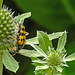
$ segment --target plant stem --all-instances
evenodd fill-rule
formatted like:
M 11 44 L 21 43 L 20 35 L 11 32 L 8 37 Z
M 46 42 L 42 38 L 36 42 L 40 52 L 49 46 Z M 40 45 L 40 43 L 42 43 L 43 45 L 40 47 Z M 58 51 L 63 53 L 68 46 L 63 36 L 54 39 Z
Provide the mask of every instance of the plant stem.
M 54 70 L 52 70 L 52 75 L 54 74 Z
M 55 70 L 55 66 L 52 70 L 52 71 L 51 75 L 54 75 Z
M 0 10 L 1 12 L 3 0 L 0 0 Z
M 1 51 L 0 53 L 0 75 L 2 75 L 3 71 L 3 66 L 2 59 L 3 55 Z
M 54 75 L 54 69 L 49 68 L 47 71 L 47 75 Z

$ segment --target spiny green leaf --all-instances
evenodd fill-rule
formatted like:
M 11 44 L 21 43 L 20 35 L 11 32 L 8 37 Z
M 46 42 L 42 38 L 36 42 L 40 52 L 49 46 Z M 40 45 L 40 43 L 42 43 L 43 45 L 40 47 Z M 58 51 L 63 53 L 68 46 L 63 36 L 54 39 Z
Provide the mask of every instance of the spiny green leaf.
M 47 61 L 43 61 L 39 59 L 37 60 L 32 61 L 32 62 L 43 63 L 41 64 L 45 63 L 49 63 Z
M 45 74 L 41 74 L 43 73 L 39 70 L 35 70 L 37 71 L 34 71 L 35 75 L 43 75 Z
M 39 52 L 32 50 L 21 49 L 19 52 L 19 54 L 29 57 L 42 57 L 42 56 Z
M 32 61 L 37 60 L 39 60 L 39 58 L 35 57 L 31 57 Z
M 64 69 L 60 68 L 62 67 L 56 66 L 56 69 L 60 72 L 62 73 L 62 70 Z
M 3 63 L 6 68 L 11 71 L 16 73 L 16 72 L 19 68 L 18 62 L 12 57 L 8 51 L 4 51 L 3 54 Z
M 74 61 L 75 59 L 75 53 L 74 53 L 70 55 L 65 58 L 64 61 Z
M 53 48 L 52 41 L 53 40 L 49 40 L 49 47 L 52 48 Z
M 36 62 L 32 63 L 34 66 L 42 66 L 42 63 L 39 63 Z M 32 61 L 39 60 L 39 58 L 35 57 L 31 57 Z
M 47 69 L 49 66 L 45 65 L 43 66 L 37 66 L 35 70 Z
M 60 35 L 61 37 L 64 32 L 55 32 L 57 33 L 48 34 L 49 40 L 52 40 L 60 37 Z M 27 39 L 26 41 L 26 45 L 33 44 L 39 44 L 38 39 L 38 37 L 33 37 L 35 38 Z
M 31 44 L 39 44 L 38 39 L 38 37 L 33 37 L 35 38 L 27 39 L 26 41 L 26 45 Z
M 37 46 L 36 46 L 32 44 L 31 45 L 32 47 L 43 56 L 46 58 L 47 58 L 47 56 L 45 52 Z
M 66 64 L 63 64 L 62 62 L 61 66 L 63 66 L 70 67 Z
M 47 52 L 49 49 L 48 50 L 49 43 L 49 39 L 47 35 L 47 34 L 42 31 L 37 31 L 37 34 L 40 47 L 46 54 Z
M 17 23 L 23 23 L 24 19 L 29 18 L 31 16 L 31 12 L 27 12 L 29 13 L 26 13 L 19 15 L 14 18 L 14 21 Z
M 66 43 L 67 35 L 66 34 L 66 30 L 61 37 L 59 39 L 57 47 L 57 50 L 61 52 L 63 49 Z
M 55 32 L 57 33 L 48 34 L 49 39 L 52 40 L 58 38 L 63 35 L 64 32 Z

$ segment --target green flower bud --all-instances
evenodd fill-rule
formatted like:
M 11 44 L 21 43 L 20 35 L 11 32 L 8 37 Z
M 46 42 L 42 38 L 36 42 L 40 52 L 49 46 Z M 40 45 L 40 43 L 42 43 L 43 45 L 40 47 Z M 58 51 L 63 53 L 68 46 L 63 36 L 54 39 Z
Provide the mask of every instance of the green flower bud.
M 63 55 L 58 52 L 54 50 L 50 52 L 47 58 L 48 58 L 47 61 L 48 61 L 48 65 L 52 67 L 55 67 L 61 64 L 62 63 L 62 59 L 63 57 L 61 56 Z
M 16 26 L 13 21 L 14 20 L 10 19 L 14 16 L 13 15 L 12 13 L 10 9 L 9 11 L 8 8 L 4 5 L 2 9 L 1 8 L 0 17 L 0 50 L 4 50 L 9 48 L 9 47 L 15 43 L 12 44 L 12 43 L 14 40 L 11 41 L 12 38 L 8 37 L 9 35 L 13 37 L 13 36 L 17 37 L 15 35 L 15 31 L 16 27 L 15 29 Z M 11 18 L 10 18 L 10 17 L 11 17 Z

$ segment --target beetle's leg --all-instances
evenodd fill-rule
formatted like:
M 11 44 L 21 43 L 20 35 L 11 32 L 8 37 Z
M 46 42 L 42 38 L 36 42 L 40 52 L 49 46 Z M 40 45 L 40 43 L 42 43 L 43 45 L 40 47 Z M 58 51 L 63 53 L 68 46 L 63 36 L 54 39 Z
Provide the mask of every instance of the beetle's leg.
M 15 23 L 19 30 L 19 27 L 17 23 L 12 19 L 14 23 Z
M 16 44 L 16 39 L 10 35 L 9 36 L 10 38 L 11 36 L 12 40 L 13 38 Z
M 13 54 L 11 55 L 14 56 L 17 54 L 17 53 Z
M 17 53 L 16 49 L 15 51 L 16 47 L 15 45 L 13 48 L 14 49 L 8 48 L 9 53 L 13 56 L 17 54 Z
M 25 36 L 28 36 L 30 34 L 27 32 L 26 31 Z
M 17 50 L 15 51 L 13 51 L 12 56 L 16 55 L 18 53 Z M 14 47 L 15 47 L 15 46 L 14 45 Z
M 15 45 L 11 50 L 11 48 L 7 48 L 10 50 L 8 51 L 13 51 L 17 48 L 16 47 Z
M 13 21 L 16 25 L 18 29 L 19 30 L 20 30 L 18 25 L 12 18 Z
M 18 28 L 18 30 L 20 30 L 18 24 L 9 16 L 16 25 Z
M 16 48 L 14 45 L 13 49 L 10 50 L 15 50 Z

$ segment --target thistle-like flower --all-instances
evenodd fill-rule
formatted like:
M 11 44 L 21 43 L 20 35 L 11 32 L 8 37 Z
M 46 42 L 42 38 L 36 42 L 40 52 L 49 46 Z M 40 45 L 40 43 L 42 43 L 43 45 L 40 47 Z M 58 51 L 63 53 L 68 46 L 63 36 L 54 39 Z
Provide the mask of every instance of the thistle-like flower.
M 8 47 L 12 46 L 14 43 L 12 44 L 13 40 L 9 37 L 9 34 L 10 36 L 15 36 L 15 30 L 16 30 L 16 26 L 12 20 L 11 18 L 13 18 L 13 13 L 15 13 L 13 12 L 12 14 L 11 9 L 9 11 L 8 8 L 4 5 L 3 8 L 1 9 L 1 12 L 0 12 L 0 50 L 6 50 Z M 12 17 L 10 18 L 10 17 Z
M 60 36 L 58 43 L 56 51 L 54 48 L 53 48 L 51 40 L 48 39 L 54 39 L 54 35 L 55 36 L 59 35 L 57 34 L 58 35 L 54 34 L 47 36 L 47 34 L 41 31 L 38 31 L 37 35 L 38 35 L 39 46 L 38 46 L 31 44 L 32 47 L 43 56 L 42 57 L 40 60 L 40 58 L 36 58 L 36 55 L 34 59 L 34 57 L 32 57 L 32 62 L 34 62 L 33 65 L 36 66 L 35 71 L 35 75 L 60 75 L 58 74 L 62 75 L 63 67 L 64 66 L 68 67 L 67 63 L 65 62 L 67 61 L 71 61 L 75 60 L 75 53 L 72 54 L 66 57 L 67 54 L 65 48 L 64 47 L 66 42 L 67 34 L 66 36 L 66 31 L 62 33 L 61 38 Z M 52 36 L 50 38 L 49 36 Z
M 3 63 L 5 67 L 9 70 L 16 73 L 17 69 L 18 71 L 19 66 L 18 62 L 12 57 L 8 50 L 9 49 L 11 53 L 13 49 L 13 44 L 15 48 L 15 46 L 16 45 L 14 39 L 18 38 L 17 37 L 17 35 L 16 35 L 18 31 L 18 25 L 15 25 L 19 23 L 23 24 L 25 18 L 27 18 L 31 16 L 31 12 L 25 13 L 17 16 L 13 18 L 13 15 L 14 11 L 12 14 L 11 9 L 9 11 L 8 8 L 4 5 L 2 9 L 1 7 L 0 14 L 0 69 L 1 67 L 0 74 L 2 73 L 3 66 L 2 68 Z

